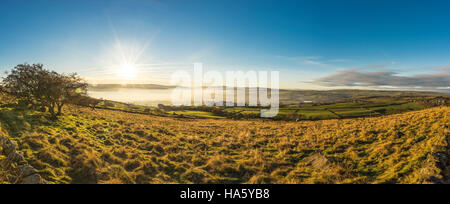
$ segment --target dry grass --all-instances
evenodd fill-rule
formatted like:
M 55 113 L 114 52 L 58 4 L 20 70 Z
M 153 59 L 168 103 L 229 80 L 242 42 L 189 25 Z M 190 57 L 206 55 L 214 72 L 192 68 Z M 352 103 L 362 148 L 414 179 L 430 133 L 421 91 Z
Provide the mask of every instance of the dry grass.
M 49 120 L 39 112 L 4 108 L 0 109 L 0 120 L 8 131 L 11 138 L 17 140 L 28 161 L 51 183 L 430 183 L 434 180 L 442 178 L 440 169 L 435 165 L 437 161 L 435 154 L 446 151 L 450 108 L 445 107 L 382 117 L 341 120 L 330 120 L 311 122 L 280 122 L 217 120 L 209 119 L 185 119 L 139 115 L 116 111 L 100 110 L 93 111 L 87 108 L 70 106 L 57 122 Z M 0 183 L 2 178 L 2 173 L 0 169 Z

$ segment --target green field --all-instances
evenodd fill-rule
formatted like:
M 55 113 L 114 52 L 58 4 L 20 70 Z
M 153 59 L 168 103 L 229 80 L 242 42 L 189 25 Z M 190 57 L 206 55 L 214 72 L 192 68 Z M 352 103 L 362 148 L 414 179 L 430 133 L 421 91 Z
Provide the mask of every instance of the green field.
M 202 118 L 223 119 L 226 117 L 216 116 L 209 112 L 199 111 L 169 111 L 168 113 L 171 115 L 182 116 L 187 117 Z
M 391 95 L 380 97 L 356 98 L 350 101 L 330 103 L 284 103 L 287 101 L 281 101 L 278 115 L 270 120 L 285 120 L 289 121 L 310 120 L 345 119 L 346 118 L 371 117 L 402 113 L 410 111 L 422 110 L 426 108 L 436 106 L 422 102 L 437 99 L 433 96 L 407 96 L 408 92 L 401 92 L 396 95 L 406 95 L 403 97 L 392 97 Z M 103 101 L 96 107 L 103 109 L 122 111 L 133 113 L 171 117 L 202 118 L 219 119 L 223 119 L 227 118 L 232 119 L 261 119 L 260 116 L 261 109 L 267 109 L 267 107 L 208 107 L 204 106 L 198 107 L 177 107 L 165 106 L 161 108 L 129 104 L 111 101 Z M 369 96 L 369 92 L 362 92 Z
M 410 111 L 421 110 L 427 107 L 423 104 L 410 102 L 406 100 L 401 100 L 389 98 L 377 98 L 359 102 L 351 102 L 327 104 L 323 105 L 317 104 L 297 104 L 286 105 L 280 108 L 279 113 L 276 119 L 285 120 L 314 120 L 337 119 L 346 118 L 369 117 L 400 113 Z M 239 114 L 243 118 L 255 117 L 255 115 L 259 115 L 261 108 L 238 107 L 224 108 L 225 115 L 230 116 Z
M 449 95 L 445 93 L 421 92 L 407 91 L 389 91 L 367 90 L 330 90 L 326 91 L 308 90 L 280 90 L 280 102 L 284 104 L 297 104 L 306 101 L 311 101 L 314 103 L 336 103 L 360 99 L 374 98 L 393 97 L 401 98 L 410 97 L 432 97 L 445 95 Z

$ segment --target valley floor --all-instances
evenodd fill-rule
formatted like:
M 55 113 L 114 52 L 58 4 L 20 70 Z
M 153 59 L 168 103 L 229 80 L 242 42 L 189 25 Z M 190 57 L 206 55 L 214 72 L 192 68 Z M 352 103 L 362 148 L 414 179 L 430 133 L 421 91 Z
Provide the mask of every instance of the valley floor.
M 6 105 L 0 108 L 1 134 L 17 142 L 26 159 L 48 183 L 440 183 L 445 182 L 446 167 L 448 163 L 450 111 L 450 107 L 440 107 L 394 115 L 370 118 L 294 122 L 270 121 L 246 121 L 160 117 L 106 110 L 95 110 L 74 106 L 66 108 L 66 114 L 55 121 L 49 120 L 47 115 L 37 111 L 25 110 Z M 5 170 L 0 169 L 0 182 L 15 182 L 4 178 Z

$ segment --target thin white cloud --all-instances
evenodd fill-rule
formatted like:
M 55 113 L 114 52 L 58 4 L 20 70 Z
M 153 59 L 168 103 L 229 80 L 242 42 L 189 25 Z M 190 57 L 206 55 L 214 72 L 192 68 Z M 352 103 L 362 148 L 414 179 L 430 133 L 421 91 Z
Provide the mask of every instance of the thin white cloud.
M 328 62 L 337 63 L 354 62 L 353 61 L 355 60 L 347 59 L 330 59 L 332 60 L 328 60 Z
M 285 60 L 291 61 L 299 65 L 304 65 L 323 66 L 335 66 L 330 64 L 325 63 L 321 56 L 303 56 L 291 57 L 281 56 L 277 56 L 277 58 Z

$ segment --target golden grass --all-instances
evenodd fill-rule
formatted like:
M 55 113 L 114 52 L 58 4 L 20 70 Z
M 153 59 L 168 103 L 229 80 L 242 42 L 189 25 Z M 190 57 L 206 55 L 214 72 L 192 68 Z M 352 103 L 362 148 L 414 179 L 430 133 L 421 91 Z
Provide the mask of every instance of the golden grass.
M 40 112 L 15 110 L 11 108 L 0 108 L 0 120 L 9 132 L 9 136 L 17 141 L 26 158 L 49 183 L 260 183 L 431 183 L 436 179 L 442 179 L 442 170 L 436 166 L 437 160 L 435 153 L 446 152 L 450 109 L 446 107 L 434 108 L 416 112 L 373 118 L 294 122 L 217 120 L 209 119 L 187 119 L 166 117 L 148 116 L 117 111 L 99 110 L 71 106 L 66 109 L 66 114 L 57 121 L 48 120 Z M 13 124 L 29 124 L 18 127 Z

